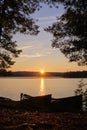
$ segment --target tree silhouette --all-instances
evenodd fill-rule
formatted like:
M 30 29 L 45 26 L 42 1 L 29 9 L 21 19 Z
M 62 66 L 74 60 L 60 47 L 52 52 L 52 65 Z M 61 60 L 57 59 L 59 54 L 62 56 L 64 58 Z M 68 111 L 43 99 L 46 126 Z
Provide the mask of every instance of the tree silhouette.
M 87 86 L 87 83 L 84 83 L 84 79 L 81 79 L 79 82 L 78 87 L 75 91 L 75 95 L 82 95 L 83 97 L 83 110 L 86 111 L 87 111 L 87 88 L 84 86 Z
M 5 68 L 9 67 L 15 63 L 12 60 L 13 57 L 18 57 L 19 53 L 20 55 L 21 50 L 18 50 L 17 47 L 16 41 L 13 41 L 13 34 L 19 32 L 24 34 L 37 35 L 39 31 L 38 28 L 39 27 L 35 24 L 35 20 L 31 17 L 31 14 L 35 12 L 36 10 L 40 10 L 42 2 L 43 3 L 47 4 L 51 7 L 53 6 L 58 7 L 58 4 L 61 3 L 64 5 L 65 9 L 65 13 L 59 18 L 57 18 L 57 22 L 55 23 L 51 26 L 46 29 L 45 30 L 52 33 L 55 39 L 53 41 L 52 46 L 55 47 L 59 48 L 62 53 L 64 53 L 67 58 L 69 58 L 69 61 L 74 61 L 78 63 L 80 65 L 87 65 L 87 19 L 87 1 L 85 0 L 70 0 L 72 1 L 66 0 L 20 0 L 22 1 L 14 0 L 0 0 L 0 68 Z
M 17 47 L 16 41 L 13 41 L 13 34 L 15 34 L 17 32 L 23 33 L 24 34 L 37 35 L 39 31 L 38 28 L 39 27 L 35 24 L 35 20 L 31 17 L 31 14 L 38 10 L 42 7 L 41 4 L 42 3 L 47 3 L 51 8 L 53 4 L 54 6 L 56 1 L 52 0 L 0 0 L 0 67 L 1 69 L 10 67 L 10 66 L 14 64 L 14 61 L 12 61 L 13 56 L 14 57 L 18 57 L 19 53 L 20 55 L 21 50 L 18 50 Z
M 87 65 L 87 0 L 60 0 L 60 1 L 64 6 L 65 10 L 64 14 L 57 18 L 57 22 L 45 29 L 47 31 L 53 34 L 54 39 L 52 41 L 52 47 L 54 47 L 59 48 L 62 53 L 68 58 L 70 62 L 74 62 L 73 61 L 78 63 L 78 65 Z
M 19 33 L 27 34 L 36 35 L 38 32 L 38 27 L 39 26 L 35 25 L 35 21 L 31 18 L 30 14 L 31 14 L 35 11 L 38 6 L 39 9 L 37 1 L 32 0 L 28 1 L 30 0 L 20 0 L 22 1 L 16 0 L 0 0 L 0 68 L 5 68 L 9 67 L 14 64 L 14 61 L 12 61 L 12 57 L 18 57 L 18 56 L 21 51 L 22 50 L 17 50 L 17 46 L 16 41 L 14 41 L 12 40 L 13 36 L 16 32 L 21 32 Z

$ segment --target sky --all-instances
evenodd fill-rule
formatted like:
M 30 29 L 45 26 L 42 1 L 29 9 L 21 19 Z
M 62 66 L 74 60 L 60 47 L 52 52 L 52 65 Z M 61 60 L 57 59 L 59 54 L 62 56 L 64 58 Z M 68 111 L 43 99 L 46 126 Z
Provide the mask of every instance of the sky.
M 52 34 L 48 33 L 44 31 L 44 28 L 50 25 L 54 22 L 56 22 L 56 17 L 61 16 L 61 15 L 64 11 L 63 7 L 61 6 L 57 9 L 53 7 L 54 8 L 50 8 L 46 5 L 42 7 L 44 8 L 39 9 L 41 10 L 40 11 L 36 11 L 32 16 L 33 18 L 38 19 L 38 22 L 35 22 L 40 26 L 39 31 L 40 29 L 40 33 L 36 36 L 25 35 L 17 33 L 14 37 L 14 41 L 15 39 L 17 41 L 18 49 L 22 49 L 22 53 L 20 54 L 18 58 L 14 59 L 15 60 L 15 64 L 10 68 L 12 71 L 40 71 L 42 69 L 47 72 L 59 72 L 76 71 L 80 71 L 87 70 L 87 67 L 78 66 L 77 63 L 70 63 L 66 57 L 61 53 L 59 49 L 55 48 L 52 48 L 51 44 L 52 44 L 51 40 L 53 39 Z

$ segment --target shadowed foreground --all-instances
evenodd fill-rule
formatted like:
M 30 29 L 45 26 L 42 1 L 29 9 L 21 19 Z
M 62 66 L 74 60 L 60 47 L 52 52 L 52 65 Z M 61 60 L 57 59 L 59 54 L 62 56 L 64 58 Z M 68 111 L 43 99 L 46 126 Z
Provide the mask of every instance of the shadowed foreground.
M 7 108 L 14 109 L 31 111 L 46 112 L 82 112 L 82 95 L 69 97 L 57 99 L 52 98 L 52 95 L 51 94 L 47 95 L 39 96 L 32 97 L 32 96 L 21 93 L 20 97 L 20 101 L 15 101 L 4 97 L 0 97 L 0 108 Z
M 0 130 L 87 130 L 87 113 L 71 113 L 67 112 L 57 113 L 52 113 L 36 112 L 20 111 L 16 110 L 6 109 L 0 109 Z
M 52 95 L 48 95 L 33 97 L 25 94 L 21 94 L 21 96 L 20 101 L 14 101 L 10 99 L 2 97 L 0 97 L 0 130 L 87 130 L 87 113 L 82 112 L 82 96 L 76 96 L 59 99 L 54 99 L 50 96 Z

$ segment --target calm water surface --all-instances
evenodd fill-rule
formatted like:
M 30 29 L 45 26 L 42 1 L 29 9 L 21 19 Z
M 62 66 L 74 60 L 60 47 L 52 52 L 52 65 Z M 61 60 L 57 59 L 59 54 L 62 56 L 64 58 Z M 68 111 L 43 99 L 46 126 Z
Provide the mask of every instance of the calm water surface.
M 48 94 L 52 94 L 52 97 L 57 98 L 65 97 L 69 96 L 73 96 L 74 95 L 74 91 L 77 87 L 80 80 L 81 79 L 70 79 L 66 78 L 68 79 L 62 78 L 0 78 L 0 96 L 7 97 L 15 100 L 19 100 L 20 98 L 20 93 L 25 93 L 30 95 L 33 96 Z M 84 82 L 87 83 L 87 79 L 84 79 Z

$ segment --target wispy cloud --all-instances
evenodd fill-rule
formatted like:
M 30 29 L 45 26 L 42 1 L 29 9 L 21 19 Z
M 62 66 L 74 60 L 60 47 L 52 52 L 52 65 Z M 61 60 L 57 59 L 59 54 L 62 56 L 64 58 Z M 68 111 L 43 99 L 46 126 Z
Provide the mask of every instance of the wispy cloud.
M 57 16 L 50 16 L 46 17 L 42 17 L 38 18 L 38 24 L 41 25 L 40 27 L 41 30 L 41 26 L 43 27 L 48 26 L 48 25 L 53 23 L 57 21 L 56 20 Z
M 24 50 L 24 49 L 28 49 L 32 48 L 32 46 L 26 45 L 27 46 L 23 46 L 19 47 L 19 49 Z
M 49 16 L 47 17 L 41 17 L 37 19 L 41 21 L 42 21 L 55 20 L 56 20 L 56 17 L 58 16 Z
M 22 54 L 24 53 L 20 54 L 20 58 L 37 58 L 44 57 L 50 55 L 54 54 L 53 53 L 52 49 L 46 50 L 48 49 L 43 49 L 42 51 L 40 50 L 36 51 L 32 52 L 34 51 L 30 52 L 30 54 L 26 53 Z
M 20 57 L 23 58 L 38 58 L 43 56 L 45 55 L 37 53 L 35 54 L 21 54 Z

